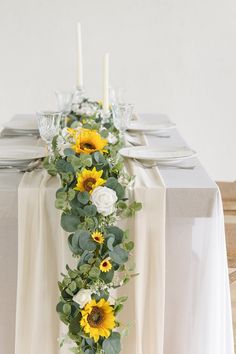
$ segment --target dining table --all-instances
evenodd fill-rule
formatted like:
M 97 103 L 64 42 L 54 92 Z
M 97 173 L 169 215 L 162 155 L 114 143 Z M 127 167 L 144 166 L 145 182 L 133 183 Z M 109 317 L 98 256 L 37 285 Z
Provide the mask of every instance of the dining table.
M 138 275 L 118 293 L 129 296 L 120 322 L 129 324 L 129 335 L 123 338 L 122 354 L 234 354 L 234 348 L 230 294 L 225 239 L 223 208 L 219 189 L 196 155 L 177 163 L 148 166 L 142 162 L 125 158 L 125 165 L 128 172 L 135 176 L 135 183 L 129 189 L 130 197 L 142 203 L 142 210 L 134 218 L 118 221 L 129 229 L 132 238 L 135 242 L 134 261 Z M 74 260 L 68 250 L 65 231 L 60 227 L 60 211 L 55 208 L 55 194 L 60 185 L 59 177 L 51 176 L 42 167 L 29 172 L 22 172 L 10 169 L 0 169 L 0 282 L 1 286 L 0 347 L 0 354 L 69 354 L 69 343 L 60 349 L 59 338 L 65 334 L 66 328 L 60 322 L 55 309 L 59 294 L 57 282 L 65 268 L 65 264 L 73 265 Z M 188 146 L 176 126 L 161 132 L 145 132 L 131 137 L 129 145 L 140 144 L 162 150 L 175 147 Z M 24 145 L 33 146 L 44 143 L 36 136 L 5 136 L 3 133 L 0 137 L 0 147 Z M 158 121 L 158 114 L 144 113 L 137 115 L 144 126 L 149 119 Z M 20 120 L 25 115 L 14 115 L 13 120 Z M 28 116 L 29 121 L 37 118 L 33 114 Z

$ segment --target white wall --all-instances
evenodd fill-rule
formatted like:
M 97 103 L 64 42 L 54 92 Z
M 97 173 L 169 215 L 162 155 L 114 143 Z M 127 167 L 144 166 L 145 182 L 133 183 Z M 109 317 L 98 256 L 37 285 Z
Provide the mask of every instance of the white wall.
M 83 25 L 85 81 L 86 90 L 90 96 L 99 98 L 101 94 L 101 66 L 103 53 L 108 50 L 111 54 L 112 82 L 127 89 L 129 98 L 140 112 L 165 112 L 175 121 L 188 142 L 198 151 L 201 159 L 214 179 L 236 179 L 236 99 L 236 0 L 4 0 L 0 0 L 0 122 L 6 121 L 15 113 L 30 112 L 55 106 L 54 90 L 60 88 L 70 88 L 75 85 L 76 67 L 76 23 L 79 19 Z

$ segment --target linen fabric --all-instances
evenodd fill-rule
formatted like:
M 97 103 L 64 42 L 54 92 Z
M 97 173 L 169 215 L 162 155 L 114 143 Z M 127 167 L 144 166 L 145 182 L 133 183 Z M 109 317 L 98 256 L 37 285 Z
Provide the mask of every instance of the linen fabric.
M 60 277 L 60 273 L 65 271 L 65 265 L 70 264 L 73 259 L 66 242 L 67 236 L 60 226 L 60 212 L 54 207 L 55 193 L 60 184 L 59 178 L 49 176 L 46 171 L 35 172 L 25 173 L 19 186 L 18 195 L 19 208 L 18 217 L 18 238 L 19 242 L 18 251 L 18 278 L 16 324 L 15 354 L 41 354 L 42 352 L 50 354 L 59 353 L 58 339 L 65 333 L 65 328 L 61 324 L 54 309 L 59 297 L 59 292 L 57 288 L 57 281 Z M 135 259 L 139 276 L 117 294 L 126 293 L 131 294 L 129 301 L 126 305 L 121 319 L 124 324 L 131 320 L 136 324 L 131 327 L 131 335 L 126 340 L 122 353 L 130 353 L 135 350 L 141 354 L 146 350 L 158 354 L 163 352 L 164 326 L 164 305 L 165 239 L 165 188 L 156 168 L 148 175 L 139 167 L 129 164 L 128 168 L 132 174 L 136 175 L 136 185 L 134 191 L 130 191 L 130 197 L 142 202 L 144 206 L 143 210 L 132 220 L 125 222 L 135 240 L 136 250 Z M 69 353 L 69 349 L 64 348 L 62 352 Z M 153 313 L 157 317 L 153 325 Z M 145 267 L 148 261 L 149 266 Z

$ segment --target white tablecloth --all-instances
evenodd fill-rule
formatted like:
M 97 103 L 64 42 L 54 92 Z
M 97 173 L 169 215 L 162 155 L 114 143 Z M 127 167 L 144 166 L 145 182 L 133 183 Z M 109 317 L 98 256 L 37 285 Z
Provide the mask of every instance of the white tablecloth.
M 193 162 L 199 164 L 194 170 L 179 170 L 166 167 L 151 172 L 134 167 L 139 180 L 136 191 L 136 199 L 143 199 L 144 209 L 131 224 L 136 240 L 136 259 L 137 269 L 142 275 L 124 291 L 130 293 L 130 299 L 126 307 L 128 318 L 136 321 L 130 335 L 124 342 L 123 354 L 233 354 L 233 342 L 224 232 L 222 206 L 218 190 L 215 184 L 208 176 L 198 161 L 194 158 Z M 0 324 L 0 352 L 10 354 L 14 352 L 12 345 L 15 289 L 16 265 L 15 257 L 9 262 L 5 249 L 11 249 L 11 255 L 17 252 L 16 193 L 20 175 L 10 174 L 0 174 L 0 192 L 1 198 L 9 194 L 15 202 L 6 200 L 4 208 L 0 214 L 1 226 L 1 265 L 9 264 L 1 274 L 1 280 L 12 278 L 7 292 L 1 293 L 1 298 L 5 306 Z M 36 352 L 30 345 L 22 350 L 18 344 L 16 354 L 36 354 L 40 353 L 51 354 L 58 354 L 56 338 L 61 329 L 58 324 L 54 326 L 55 315 L 52 294 L 56 294 L 56 287 L 47 291 L 47 280 L 42 286 L 27 275 L 27 282 L 24 280 L 24 287 L 32 290 L 31 297 L 36 303 L 31 304 L 23 297 L 18 297 L 19 302 L 17 321 L 17 341 L 30 334 L 27 341 L 35 340 L 38 330 L 45 332 L 45 342 L 50 342 L 51 347 L 44 347 Z M 48 229 L 37 234 L 39 247 L 35 248 L 35 259 L 22 260 L 21 256 L 27 251 L 28 244 L 19 248 L 20 254 L 19 262 L 31 262 L 34 271 L 49 279 L 55 279 L 67 257 L 63 236 L 57 222 Z M 40 176 L 46 185 L 46 195 L 44 188 L 39 189 L 40 183 L 36 184 L 36 191 L 49 215 L 56 211 L 53 207 L 53 196 L 57 185 L 52 185 L 48 176 Z M 147 136 L 148 144 L 158 146 L 165 144 L 183 144 L 182 139 L 176 130 L 172 130 L 170 139 L 157 138 L 153 136 Z M 24 330 L 24 315 L 21 304 L 25 304 L 26 316 L 30 316 L 29 311 L 31 305 L 35 310 L 31 315 L 31 328 L 29 332 Z M 45 296 L 50 296 L 51 306 L 47 312 L 43 312 L 42 301 L 37 291 L 44 291 Z M 43 266 L 43 259 L 48 253 L 52 254 L 50 267 Z M 39 319 L 50 313 L 45 328 Z M 155 174 L 155 185 L 150 185 L 153 176 L 149 174 Z M 151 205 L 155 205 L 150 215 L 144 214 L 151 210 Z M 14 222 L 9 226 L 10 217 Z M 35 236 L 35 230 L 32 223 L 32 228 Z M 24 273 L 19 278 L 24 279 Z M 35 204 L 40 208 L 40 203 Z M 28 271 L 32 268 L 25 267 Z M 155 193 L 151 192 L 153 187 Z

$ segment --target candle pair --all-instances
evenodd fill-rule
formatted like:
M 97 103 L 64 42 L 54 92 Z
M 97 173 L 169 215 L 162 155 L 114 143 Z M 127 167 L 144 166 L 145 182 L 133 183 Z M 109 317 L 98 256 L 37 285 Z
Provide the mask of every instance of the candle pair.
M 108 115 L 109 113 L 109 55 L 107 52 L 104 57 L 103 70 L 103 111 L 104 115 Z M 77 87 L 79 88 L 83 88 L 83 67 L 82 46 L 81 23 L 77 23 L 77 54 L 78 58 L 77 67 Z

